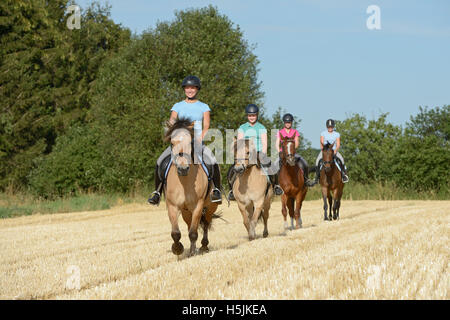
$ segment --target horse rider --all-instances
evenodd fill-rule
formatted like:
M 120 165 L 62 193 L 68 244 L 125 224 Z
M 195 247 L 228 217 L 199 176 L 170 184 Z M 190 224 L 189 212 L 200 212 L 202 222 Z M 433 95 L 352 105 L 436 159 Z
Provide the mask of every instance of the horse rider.
M 292 127 L 294 119 L 293 114 L 287 113 L 282 118 L 284 125 L 282 129 L 278 131 L 276 142 L 276 147 L 279 152 L 280 157 L 278 160 L 280 162 L 282 149 L 280 144 L 281 140 L 281 137 L 294 139 L 295 149 L 299 148 L 299 139 L 300 135 L 298 131 Z M 305 185 L 310 186 L 315 184 L 309 180 L 308 177 L 309 170 L 307 162 L 298 154 L 296 152 L 295 155 L 296 161 L 302 169 L 304 173 L 304 179 Z M 276 179 L 278 182 L 278 173 Z
M 208 105 L 198 100 L 197 95 L 201 88 L 200 78 L 190 75 L 183 80 L 181 85 L 187 98 L 173 105 L 169 121 L 171 125 L 175 122 L 177 118 L 188 118 L 194 122 L 194 136 L 201 142 L 209 129 L 210 123 L 210 109 Z M 208 178 L 212 183 L 212 191 L 210 196 L 212 202 L 221 202 L 221 192 L 218 188 L 220 185 L 220 171 L 216 160 L 210 149 L 206 147 L 202 144 L 200 148 L 203 155 L 197 154 L 198 158 L 201 162 L 202 166 L 207 174 Z M 169 146 L 158 158 L 155 170 L 155 185 L 156 189 L 149 198 L 148 202 L 153 205 L 159 205 L 161 194 L 164 184 L 164 174 L 170 161 L 164 161 L 166 158 L 171 156 L 171 147 Z M 160 168 L 163 163 L 166 168 L 161 168 L 163 173 L 160 179 Z M 208 160 L 206 164 L 204 160 Z M 205 166 L 207 163 L 210 166 Z
M 238 130 L 237 139 L 253 139 L 254 144 L 263 168 L 267 168 L 270 167 L 270 160 L 267 156 L 267 130 L 258 120 L 259 109 L 257 105 L 253 104 L 250 104 L 245 107 L 245 111 L 247 115 L 247 122 L 241 125 Z M 230 189 L 228 196 L 228 200 L 235 200 L 232 189 L 236 176 L 233 169 L 235 165 L 232 165 L 229 170 L 227 176 Z M 263 169 L 267 174 L 274 189 L 274 192 L 277 196 L 283 194 L 283 191 L 276 180 L 277 180 L 277 173 L 273 174 L 267 173 L 267 171 Z
M 325 143 L 333 144 L 334 157 L 336 159 L 341 172 L 342 180 L 343 183 L 347 183 L 349 180 L 347 173 L 347 169 L 345 165 L 344 160 L 342 156 L 339 152 L 340 144 L 341 146 L 340 139 L 340 135 L 335 129 L 335 121 L 332 119 L 328 119 L 326 122 L 326 126 L 327 130 L 323 131 L 320 138 L 321 150 L 323 150 Z M 316 174 L 314 184 L 318 183 L 320 175 L 322 155 L 322 151 L 320 151 L 318 156 L 316 160 Z

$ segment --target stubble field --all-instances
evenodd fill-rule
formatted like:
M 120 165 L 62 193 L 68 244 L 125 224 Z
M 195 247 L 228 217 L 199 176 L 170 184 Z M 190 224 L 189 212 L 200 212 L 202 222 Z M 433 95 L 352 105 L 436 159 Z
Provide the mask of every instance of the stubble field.
M 39 215 L 0 220 L 0 299 L 449 299 L 450 274 L 449 257 L 450 201 L 342 201 L 340 221 L 323 222 L 322 201 L 305 201 L 302 210 L 303 228 L 298 230 L 284 230 L 280 201 L 273 201 L 269 219 L 269 238 L 262 238 L 262 222 L 257 227 L 257 240 L 249 242 L 236 202 L 219 206 L 225 220 L 215 220 L 213 228 L 209 235 L 210 253 L 187 258 L 185 254 L 179 260 L 171 252 L 170 226 L 164 202 L 157 209 L 145 204 L 122 205 L 109 210 L 74 213 Z M 188 249 L 189 241 L 185 225 L 180 217 L 183 245 Z

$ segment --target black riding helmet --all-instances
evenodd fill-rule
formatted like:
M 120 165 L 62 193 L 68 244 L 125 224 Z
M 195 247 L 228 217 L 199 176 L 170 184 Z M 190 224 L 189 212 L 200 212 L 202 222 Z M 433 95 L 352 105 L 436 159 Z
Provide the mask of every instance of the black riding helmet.
M 245 107 L 245 113 L 248 114 L 254 114 L 259 112 L 259 109 L 257 105 L 255 104 L 250 104 Z
M 335 125 L 335 121 L 332 119 L 328 119 L 326 122 L 326 126 L 327 128 L 329 127 L 333 127 L 334 129 Z
M 284 123 L 292 123 L 294 119 L 293 115 L 289 113 L 288 113 L 284 115 L 283 118 L 282 117 Z
M 186 86 L 196 86 L 199 90 L 201 89 L 201 85 L 200 80 L 199 78 L 193 75 L 188 75 L 190 76 L 185 77 L 183 81 L 182 82 L 182 86 L 183 88 Z
M 246 106 L 245 109 L 246 114 L 255 114 L 259 113 L 259 107 L 254 104 L 250 104 Z

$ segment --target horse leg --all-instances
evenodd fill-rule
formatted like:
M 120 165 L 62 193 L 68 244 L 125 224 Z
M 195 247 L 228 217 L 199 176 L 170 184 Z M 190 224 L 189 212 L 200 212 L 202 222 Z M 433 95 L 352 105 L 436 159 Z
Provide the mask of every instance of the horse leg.
M 167 203 L 169 218 L 172 225 L 172 229 L 171 236 L 174 242 L 172 245 L 172 251 L 174 254 L 179 256 L 183 253 L 184 249 L 183 245 L 180 241 L 181 237 L 181 233 L 179 229 L 178 222 L 178 212 L 179 212 L 177 207 L 168 203 Z
M 242 203 L 239 201 L 237 201 L 239 210 L 240 210 L 241 214 L 243 218 L 243 223 L 248 233 L 249 229 L 249 214 L 247 212 L 246 206 Z
M 253 211 L 253 215 L 252 215 L 250 220 L 249 237 L 250 242 L 256 238 L 256 231 L 255 231 L 258 220 L 260 217 L 262 210 L 264 206 L 264 199 L 261 200 L 257 202 L 253 202 L 253 207 L 254 207 Z
M 296 208 L 295 212 L 296 220 L 297 226 L 296 224 L 296 229 L 298 229 L 302 227 L 301 210 L 303 201 L 306 195 L 306 188 L 303 189 L 305 190 L 303 190 L 297 194 L 296 201 Z
M 333 214 L 333 220 L 337 220 L 337 201 L 338 201 L 335 197 L 333 200 L 333 210 L 332 208 Z
M 293 198 L 288 198 L 288 204 L 289 214 L 291 221 L 291 230 L 295 229 L 294 228 L 294 224 L 295 208 L 295 199 Z
M 322 187 L 322 194 L 324 206 L 323 205 L 324 213 L 324 219 L 325 221 L 328 220 L 328 216 L 327 213 L 328 209 L 327 200 L 327 195 L 328 191 L 326 187 Z
M 194 209 L 192 213 L 192 220 L 191 225 L 189 231 L 189 238 L 191 242 L 190 250 L 189 252 L 189 256 L 193 256 L 195 254 L 196 250 L 196 242 L 198 238 L 198 228 L 202 214 L 202 212 L 204 201 L 199 201 Z
M 285 193 L 281 196 L 282 204 L 282 213 L 284 220 L 284 229 L 288 229 L 287 218 L 287 201 L 288 199 Z
M 333 199 L 331 193 L 331 191 L 326 192 L 328 193 L 327 196 L 328 200 L 329 212 L 329 217 L 328 217 L 331 222 L 332 218 L 332 205 Z
M 208 230 L 211 223 L 212 217 L 212 215 L 209 215 L 203 214 L 201 218 L 200 223 L 203 229 L 203 237 L 201 242 L 202 246 L 201 245 L 200 251 L 201 253 L 205 253 L 209 251 L 208 246 L 209 242 L 208 237 Z
M 264 228 L 263 235 L 264 238 L 268 237 L 268 223 L 269 211 L 267 207 L 267 205 L 263 210 L 262 212 L 264 224 Z
M 335 192 L 336 206 L 336 219 L 339 219 L 339 211 L 341 203 L 342 191 L 343 190 L 337 190 L 337 192 Z

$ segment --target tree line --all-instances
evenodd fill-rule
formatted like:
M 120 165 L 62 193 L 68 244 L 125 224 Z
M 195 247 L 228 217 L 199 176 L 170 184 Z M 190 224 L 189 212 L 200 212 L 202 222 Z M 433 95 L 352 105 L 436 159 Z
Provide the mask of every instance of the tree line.
M 203 81 L 199 98 L 211 107 L 211 126 L 224 132 L 228 128 L 237 128 L 245 121 L 244 106 L 252 102 L 261 106 L 260 121 L 268 128 L 281 128 L 284 109 L 279 107 L 273 115 L 266 115 L 263 102 L 264 95 L 257 77 L 259 62 L 253 51 L 254 47 L 246 41 L 240 28 L 214 7 L 176 11 L 173 21 L 161 22 L 137 36 L 110 18 L 110 8 L 94 3 L 82 13 L 81 28 L 70 30 L 66 27 L 68 1 L 20 0 L 5 0 L 0 3 L 0 108 L 0 190 L 30 192 L 41 197 L 49 198 L 89 191 L 104 192 L 127 192 L 153 185 L 154 163 L 166 146 L 162 141 L 163 127 L 173 104 L 183 99 L 180 82 L 186 75 L 195 74 Z M 450 154 L 448 138 L 450 130 L 449 105 L 430 109 L 425 107 L 402 128 L 388 123 L 384 113 L 377 119 L 369 120 L 358 113 L 336 124 L 342 138 L 342 149 L 352 181 L 364 183 L 392 181 L 400 186 L 417 190 L 448 190 Z M 313 149 L 308 141 L 303 140 L 299 151 L 312 165 L 319 151 Z M 223 178 L 229 165 L 222 165 Z

